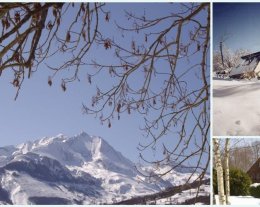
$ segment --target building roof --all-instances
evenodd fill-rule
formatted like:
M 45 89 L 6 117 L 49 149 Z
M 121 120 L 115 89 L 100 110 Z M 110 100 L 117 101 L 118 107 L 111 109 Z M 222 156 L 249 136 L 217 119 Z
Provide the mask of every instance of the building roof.
M 257 53 L 254 53 L 247 55 L 240 57 L 245 60 L 257 57 L 258 58 L 260 58 L 260 52 L 255 52 Z
M 251 62 L 249 59 L 245 59 L 244 57 L 244 61 L 237 67 L 232 68 L 231 73 L 230 71 L 230 76 L 236 75 L 248 72 L 254 71 L 259 62 L 257 58 L 253 58 L 253 59 Z M 260 56 L 260 51 L 259 53 L 259 58 Z
M 260 163 L 260 159 L 259 157 L 256 161 L 256 162 L 253 163 L 253 164 L 247 172 L 247 173 L 251 174 L 250 173 L 254 168 L 259 167 L 258 163 Z M 260 172 L 259 171 L 259 173 L 260 173 Z

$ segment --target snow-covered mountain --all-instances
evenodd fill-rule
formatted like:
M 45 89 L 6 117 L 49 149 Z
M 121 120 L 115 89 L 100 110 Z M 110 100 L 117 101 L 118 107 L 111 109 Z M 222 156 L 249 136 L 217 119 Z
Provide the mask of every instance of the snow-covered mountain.
M 0 148 L 0 204 L 82 204 L 111 203 L 137 196 L 155 193 L 170 186 L 184 183 L 191 173 L 187 172 L 173 172 L 167 179 L 158 178 L 156 182 L 149 183 L 146 177 L 139 174 L 134 167 L 136 165 L 126 158 L 119 152 L 113 149 L 106 141 L 99 137 L 87 135 L 84 131 L 78 135 L 71 137 L 67 137 L 61 134 L 54 137 L 48 137 L 32 142 L 27 142 L 17 146 L 9 146 Z M 146 167 L 145 172 L 150 170 Z

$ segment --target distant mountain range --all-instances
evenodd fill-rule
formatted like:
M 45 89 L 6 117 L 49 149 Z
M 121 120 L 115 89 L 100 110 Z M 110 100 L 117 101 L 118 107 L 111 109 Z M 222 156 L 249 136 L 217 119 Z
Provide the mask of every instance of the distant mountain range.
M 142 175 L 135 170 L 135 164 L 126 158 L 119 152 L 113 149 L 106 141 L 99 137 L 95 136 L 90 136 L 84 132 L 72 137 L 67 137 L 61 134 L 54 137 L 48 137 L 32 142 L 27 142 L 17 146 L 0 147 L 0 204 L 83 204 L 109 204 L 118 202 L 139 196 L 157 193 L 167 188 L 178 185 L 184 184 L 191 173 L 181 166 L 175 171 L 173 171 L 164 178 L 158 178 L 150 182 L 148 177 Z M 151 173 L 152 167 L 142 167 L 144 173 Z

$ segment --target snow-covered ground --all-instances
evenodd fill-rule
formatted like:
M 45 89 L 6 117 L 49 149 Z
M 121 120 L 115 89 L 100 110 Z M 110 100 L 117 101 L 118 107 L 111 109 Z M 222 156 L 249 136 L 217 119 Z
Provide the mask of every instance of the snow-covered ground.
M 218 79 L 214 79 L 213 82 L 213 135 L 217 136 L 234 135 L 232 136 L 246 135 L 251 136 L 260 135 L 260 81 L 255 79 L 256 80 L 240 80 Z
M 259 198 L 255 198 L 251 196 L 230 196 L 230 205 L 242 205 L 246 206 L 253 205 L 260 205 L 260 200 Z M 217 194 L 215 197 L 216 199 L 216 205 L 219 205 L 218 198 Z
M 186 201 L 195 197 L 194 195 L 196 195 L 198 189 L 192 189 L 184 191 L 182 193 L 174 195 L 174 196 L 162 199 L 157 200 L 156 203 L 157 204 L 163 205 L 166 204 L 177 204 L 184 203 Z M 210 196 L 209 191 L 210 193 L 210 186 L 203 185 L 202 187 L 201 185 L 199 192 L 197 196 Z M 202 204 L 197 202 L 196 205 L 200 205 Z

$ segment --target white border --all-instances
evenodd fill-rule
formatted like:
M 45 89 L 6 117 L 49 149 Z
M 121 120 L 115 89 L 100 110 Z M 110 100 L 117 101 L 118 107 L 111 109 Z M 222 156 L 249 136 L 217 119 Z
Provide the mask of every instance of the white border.
M 213 205 L 213 140 L 212 142 L 213 138 L 213 74 L 212 76 L 213 70 L 213 30 L 213 2 L 211 2 L 210 5 L 210 126 L 211 124 L 210 129 L 210 204 Z

